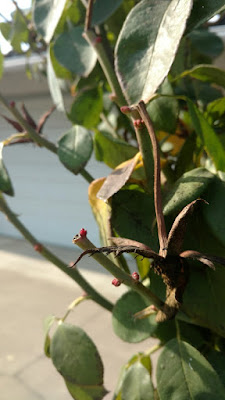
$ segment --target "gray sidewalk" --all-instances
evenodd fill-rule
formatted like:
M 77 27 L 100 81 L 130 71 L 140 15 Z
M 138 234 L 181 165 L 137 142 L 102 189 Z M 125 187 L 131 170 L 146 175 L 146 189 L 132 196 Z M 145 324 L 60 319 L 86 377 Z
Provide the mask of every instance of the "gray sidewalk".
M 43 352 L 43 321 L 45 317 L 51 314 L 61 317 L 70 303 L 82 293 L 81 289 L 68 277 L 34 251 L 31 246 L 24 241 L 0 236 L 0 266 L 1 280 L 0 303 L 1 316 L 0 353 L 0 400 L 70 400 L 71 396 L 68 392 L 61 377 L 57 372 L 50 359 L 46 358 Z M 83 328 L 95 343 L 101 355 L 105 368 L 105 387 L 112 391 L 116 384 L 120 368 L 135 352 L 144 351 L 156 342 L 151 339 L 136 345 L 122 342 L 112 331 L 111 320 L 111 314 L 91 301 L 87 301 L 78 306 L 69 316 L 68 321 Z M 113 302 L 126 290 L 123 286 L 116 288 L 111 285 L 112 277 L 106 273 L 90 258 L 85 258 L 79 266 L 80 272 L 104 295 Z M 61 259 L 68 263 L 75 260 L 78 254 L 77 250 L 49 246 Z M 107 400 L 112 399 L 112 392 L 103 398 Z

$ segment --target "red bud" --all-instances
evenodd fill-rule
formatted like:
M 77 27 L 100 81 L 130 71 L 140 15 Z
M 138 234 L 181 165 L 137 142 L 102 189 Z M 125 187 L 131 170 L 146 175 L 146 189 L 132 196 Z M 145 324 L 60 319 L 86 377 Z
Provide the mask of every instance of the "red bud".
M 10 101 L 9 106 L 10 104 L 10 107 L 14 108 L 15 106 L 15 101 Z
M 131 109 L 129 106 L 123 106 L 121 107 L 120 108 L 121 112 L 125 114 L 127 114 L 131 113 L 132 110 Z
M 139 274 L 137 272 L 133 272 L 132 274 L 132 278 L 136 281 L 139 281 Z
M 115 277 L 112 281 L 112 285 L 116 286 L 116 287 L 120 286 L 122 282 L 116 278 Z
M 35 251 L 40 252 L 42 251 L 43 247 L 40 243 L 36 243 L 33 247 Z
M 86 230 L 83 228 L 82 228 L 79 233 L 82 238 L 85 238 L 87 234 L 87 230 Z

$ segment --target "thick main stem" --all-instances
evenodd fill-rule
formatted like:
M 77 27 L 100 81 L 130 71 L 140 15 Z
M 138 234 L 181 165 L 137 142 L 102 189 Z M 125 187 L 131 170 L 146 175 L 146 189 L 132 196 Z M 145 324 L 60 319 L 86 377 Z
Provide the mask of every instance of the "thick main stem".
M 26 228 L 19 220 L 17 217 L 8 206 L 2 195 L 1 194 L 0 201 L 0 210 L 5 214 L 7 218 L 20 232 L 26 240 L 30 242 L 32 246 L 38 245 L 40 254 L 55 265 L 61 270 L 73 279 L 93 300 L 107 310 L 112 311 L 113 306 L 111 302 L 110 302 L 95 290 L 82 276 L 77 269 L 73 269 L 69 268 L 67 264 L 66 264 L 56 256 L 43 245 L 38 243 L 38 241 Z
M 145 104 L 142 100 L 137 107 L 138 111 L 146 126 L 151 140 L 153 152 L 154 162 L 154 200 L 156 217 L 158 229 L 158 234 L 160 246 L 160 255 L 165 255 L 167 244 L 167 236 L 165 222 L 164 218 L 162 205 L 161 186 L 161 176 L 160 157 L 157 140 L 155 134 L 154 129 L 146 108 Z

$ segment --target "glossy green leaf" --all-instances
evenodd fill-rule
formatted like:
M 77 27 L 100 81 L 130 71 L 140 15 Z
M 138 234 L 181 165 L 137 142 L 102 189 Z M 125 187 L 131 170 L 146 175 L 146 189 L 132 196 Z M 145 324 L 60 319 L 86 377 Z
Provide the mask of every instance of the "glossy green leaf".
M 49 46 L 49 50 L 47 54 L 47 76 L 49 88 L 53 102 L 56 106 L 58 110 L 63 112 L 65 111 L 63 98 L 61 90 L 60 83 L 59 79 L 57 78 L 53 67 L 50 53 L 51 49 Z
M 192 0 L 159 0 L 153 3 L 148 0 L 141 0 L 131 11 L 126 19 L 118 39 L 115 52 L 116 60 L 116 69 L 117 75 L 125 95 L 129 103 L 136 103 L 141 100 L 148 102 L 151 97 L 156 91 L 168 73 L 173 61 L 181 38 L 185 28 L 186 20 L 188 17 L 192 4 Z
M 94 142 L 95 154 L 97 161 L 104 161 L 105 164 L 112 168 L 114 168 L 118 165 L 127 160 L 131 158 L 136 154 L 138 150 L 134 147 L 119 139 L 112 137 L 108 132 L 102 131 L 97 131 L 94 137 Z
M 163 96 L 151 101 L 148 106 L 147 109 L 155 129 L 155 130 L 160 131 L 164 131 L 170 133 L 174 133 L 176 128 L 178 113 L 178 102 L 175 98 L 169 97 L 163 97 Z M 171 86 L 167 79 L 160 87 L 159 93 L 163 95 L 173 95 L 173 91 Z
M 87 89 L 77 93 L 71 107 L 70 113 L 68 115 L 69 119 L 75 124 L 81 125 L 89 129 L 96 127 L 100 119 L 100 114 L 102 110 L 103 106 L 102 89 L 101 87 L 96 87 L 91 89 Z
M 154 400 L 154 390 L 150 375 L 147 369 L 139 362 L 132 365 L 127 372 L 123 381 L 121 391 L 121 400 Z
M 224 11 L 225 7 L 224 0 L 194 0 L 193 6 L 190 17 L 189 18 L 187 22 L 187 27 L 186 31 L 188 32 L 196 28 L 201 25 L 205 22 L 207 21 L 215 15 L 220 13 Z
M 91 389 L 91 386 L 97 387 L 103 385 L 103 367 L 101 359 L 97 349 L 95 345 L 88 335 L 80 328 L 76 326 L 64 323 L 58 324 L 58 326 L 52 338 L 50 348 L 50 354 L 54 365 L 60 374 L 68 381 L 82 387 L 85 386 Z
M 154 316 L 144 319 L 136 319 L 132 316 L 137 312 L 145 308 L 149 305 L 147 301 L 137 293 L 133 291 L 129 291 L 122 296 L 117 302 L 114 307 L 112 320 L 114 332 L 123 340 L 127 342 L 134 343 L 140 342 L 148 338 L 154 330 L 156 325 Z
M 2 154 L 3 148 L 3 144 L 4 143 L 0 142 L 0 191 L 5 193 L 11 196 L 14 196 L 14 190 L 12 185 L 11 180 L 9 176 L 6 168 L 3 161 Z
M 50 42 L 59 21 L 67 0 L 35 0 L 34 2 L 33 15 L 33 19 L 37 30 L 40 35 L 44 38 L 47 43 Z
M 212 160 L 216 168 L 219 170 L 225 171 L 225 151 L 221 142 L 213 129 L 209 124 L 202 113 L 198 109 L 194 104 L 194 103 L 188 100 L 188 104 L 190 115 L 192 119 L 193 125 L 196 132 L 200 138 L 205 149 L 207 153 Z
M 204 64 L 193 67 L 192 69 L 184 71 L 181 75 L 175 78 L 178 79 L 182 78 L 186 76 L 191 76 L 191 77 L 202 81 L 207 82 L 213 83 L 223 87 L 225 87 L 225 71 L 212 65 L 209 65 Z
M 58 150 L 57 152 L 60 160 L 64 165 L 68 169 L 72 171 L 73 173 L 78 174 L 84 167 L 90 158 L 92 153 L 93 147 L 92 136 L 90 132 L 81 126 L 76 125 L 71 128 L 68 132 L 64 134 L 58 142 Z
M 93 11 L 92 22 L 92 26 L 101 24 L 102 23 L 110 17 L 117 9 L 121 4 L 123 0 L 104 0 L 104 4 L 101 0 L 97 0 L 94 2 Z
M 218 36 L 214 33 L 205 29 L 200 29 L 202 30 L 196 30 L 192 32 L 188 35 L 188 39 L 191 41 L 191 45 L 201 54 L 202 54 L 211 58 L 213 58 L 217 57 L 223 52 L 224 48 L 223 40 Z
M 96 63 L 97 57 L 95 51 L 87 42 L 82 36 L 83 32 L 83 27 L 76 27 L 64 32 L 58 36 L 55 42 L 54 47 L 54 53 L 57 60 L 61 65 L 70 71 L 80 76 L 88 76 L 93 69 Z
M 220 176 L 213 180 L 212 184 L 209 187 L 206 193 L 206 198 L 209 203 L 209 207 L 204 207 L 203 214 L 205 219 L 211 231 L 220 243 L 225 246 L 225 223 L 224 225 L 225 218 L 225 209 L 224 205 L 225 193 L 225 174 L 220 172 Z
M 87 386 L 80 386 L 71 382 L 65 380 L 65 383 L 67 388 L 73 399 L 78 400 L 100 400 L 105 397 L 107 393 L 106 389 L 101 385 L 97 386 L 97 385 L 89 387 Z
M 158 239 L 156 234 L 155 215 L 153 197 L 141 192 L 135 187 L 130 186 L 130 190 L 126 189 L 120 191 L 112 197 L 112 223 L 114 228 L 119 235 L 120 236 L 139 241 L 149 246 L 156 251 L 158 250 Z
M 167 195 L 166 200 L 165 198 L 164 214 L 167 215 L 171 213 L 176 214 L 184 207 L 189 203 L 194 200 L 200 197 L 207 187 L 215 178 L 213 174 L 207 170 L 203 168 L 197 168 L 186 173 L 176 182 L 172 189 Z
M 189 344 L 180 340 L 174 339 L 167 343 L 159 358 L 157 366 L 157 384 L 160 400 L 177 400 L 175 399 L 184 400 L 196 399 L 201 400 L 221 400 L 225 399 L 225 390 L 217 374 L 210 364 L 201 353 Z

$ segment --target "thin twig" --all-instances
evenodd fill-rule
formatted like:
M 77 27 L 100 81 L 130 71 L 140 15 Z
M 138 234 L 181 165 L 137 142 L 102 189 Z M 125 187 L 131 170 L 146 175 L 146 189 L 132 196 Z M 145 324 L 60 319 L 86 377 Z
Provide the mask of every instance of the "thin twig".
M 88 2 L 86 14 L 84 30 L 87 31 L 91 28 L 91 23 L 93 7 L 93 0 L 88 0 Z
M 146 108 L 145 104 L 142 100 L 137 107 L 138 111 L 146 126 L 151 140 L 153 150 L 154 166 L 154 196 L 155 210 L 158 229 L 158 234 L 160 246 L 160 255 L 164 255 L 167 244 L 167 236 L 165 222 L 163 213 L 161 191 L 161 184 L 160 175 L 161 171 L 160 164 L 160 158 L 158 145 L 153 126 Z

